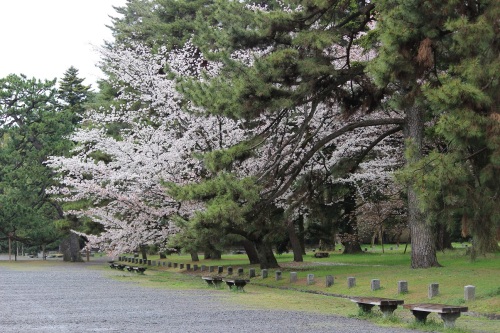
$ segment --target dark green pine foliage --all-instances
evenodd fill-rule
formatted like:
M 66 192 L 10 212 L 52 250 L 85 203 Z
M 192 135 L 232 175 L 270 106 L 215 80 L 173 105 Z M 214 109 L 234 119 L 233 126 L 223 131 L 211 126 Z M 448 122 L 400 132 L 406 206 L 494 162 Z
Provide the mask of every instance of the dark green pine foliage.
M 390 96 L 390 104 L 405 111 L 407 120 L 406 128 L 408 168 L 399 176 L 410 185 L 408 193 L 410 224 L 412 231 L 412 267 L 422 268 L 440 265 L 435 258 L 435 249 L 432 245 L 431 225 L 447 221 L 451 229 L 461 218 L 475 238 L 477 251 L 491 248 L 494 225 L 498 223 L 498 215 L 493 208 L 498 187 L 495 164 L 497 129 L 495 105 L 498 101 L 498 19 L 498 1 L 462 1 L 385 0 L 376 2 L 379 13 L 377 28 L 372 36 L 379 43 L 378 56 L 370 68 L 379 85 L 383 86 Z M 437 140 L 437 149 L 429 153 L 424 147 L 424 132 L 431 135 L 428 139 Z M 431 123 L 436 123 L 434 127 L 425 129 Z
M 61 101 L 66 109 L 70 109 L 69 111 L 74 114 L 75 118 L 72 122 L 76 124 L 81 118 L 85 109 L 85 105 L 91 95 L 91 86 L 83 85 L 84 78 L 78 77 L 79 71 L 75 67 L 71 66 L 64 74 L 63 78 L 59 81 L 58 97 Z
M 248 10 L 246 5 L 255 3 L 248 1 L 219 1 L 213 6 L 212 15 L 208 18 L 204 16 L 198 19 L 198 29 L 194 39 L 207 58 L 223 62 L 225 66 L 220 75 L 207 83 L 187 82 L 182 85 L 183 91 L 188 97 L 214 114 L 222 114 L 235 118 L 251 119 L 266 111 L 279 112 L 284 109 L 317 101 L 326 102 L 339 102 L 348 111 L 373 107 L 373 87 L 364 75 L 365 64 L 351 55 L 350 51 L 359 33 L 367 30 L 367 25 L 372 19 L 373 4 L 359 6 L 358 2 L 342 0 L 324 1 L 263 1 L 270 10 L 265 12 Z M 232 59 L 230 54 L 238 50 L 266 50 L 267 56 L 256 58 L 252 66 Z M 326 51 L 335 43 L 343 50 L 337 53 Z M 302 10 L 286 11 L 282 7 L 288 5 L 293 9 L 298 5 L 302 5 Z
M 113 33 L 116 43 L 127 45 L 131 42 L 137 42 L 148 46 L 154 49 L 158 47 L 164 46 L 171 49 L 182 47 L 186 41 L 190 39 L 195 30 L 195 17 L 205 12 L 215 2 L 212 0 L 154 0 L 150 1 L 138 0 L 128 0 L 125 6 L 121 7 L 114 7 L 120 17 L 113 18 L 113 23 L 110 27 Z
M 500 25 L 498 18 L 500 14 L 500 3 L 496 1 L 477 1 L 473 3 L 463 1 L 443 6 L 446 13 L 455 13 L 446 18 L 441 27 L 445 36 L 440 41 L 430 40 L 430 47 L 434 49 L 436 43 L 440 43 L 447 49 L 445 55 L 437 55 L 445 60 L 441 65 L 442 69 L 436 76 L 436 82 L 428 82 L 421 88 L 433 115 L 437 120 L 432 132 L 443 144 L 417 165 L 412 172 L 421 174 L 417 181 L 418 191 L 422 199 L 422 209 L 429 211 L 430 222 L 445 221 L 450 229 L 460 222 L 463 237 L 472 237 L 474 244 L 471 253 L 474 258 L 479 254 L 498 250 L 497 230 L 500 226 L 500 208 L 498 204 L 498 195 L 500 188 L 500 114 L 499 106 L 500 98 L 500 40 L 498 36 Z
M 279 2 L 269 1 L 255 3 L 258 5 L 267 4 L 268 11 L 252 11 L 245 6 L 256 4 L 247 2 L 218 1 L 213 7 L 211 16 L 198 18 L 198 30 L 194 37 L 195 43 L 208 59 L 222 62 L 224 66 L 219 76 L 202 82 L 185 80 L 180 86 L 182 91 L 188 98 L 212 113 L 238 119 L 244 119 L 249 123 L 263 113 L 275 114 L 276 118 L 285 117 L 293 118 L 294 108 L 310 104 L 314 109 L 320 102 L 328 105 L 341 105 L 348 115 L 359 110 L 371 110 L 376 105 L 377 91 L 364 74 L 365 64 L 358 53 L 355 57 L 351 53 L 359 33 L 367 30 L 367 25 L 372 19 L 373 4 L 367 4 L 350 1 L 289 1 Z M 253 65 L 235 60 L 230 56 L 234 51 L 266 51 L 266 55 L 251 59 Z M 271 184 L 280 178 L 283 173 L 291 171 L 284 169 L 271 173 L 275 179 L 264 178 L 259 185 Z M 267 190 L 270 196 L 260 198 L 259 205 L 271 205 L 272 200 L 277 194 Z M 339 47 L 338 52 L 329 51 L 333 43 Z M 353 252 L 362 251 L 359 245 L 352 247 Z M 291 10 L 284 10 L 283 6 L 290 6 Z M 294 10 L 298 5 L 302 5 L 301 10 Z M 226 161 L 229 157 L 216 160 Z
M 59 239 L 61 235 L 54 222 L 63 217 L 62 209 L 45 191 L 54 184 L 52 171 L 43 164 L 49 156 L 67 154 L 71 146 L 71 142 L 65 138 L 72 130 L 72 114 L 61 108 L 56 99 L 57 92 L 54 86 L 55 81 L 47 81 L 43 82 L 35 79 L 28 79 L 24 76 L 10 75 L 0 80 L 0 162 L 2 166 L 0 172 L 0 238 L 5 239 L 9 233 L 15 234 L 13 238 L 28 245 L 44 245 L 49 244 Z

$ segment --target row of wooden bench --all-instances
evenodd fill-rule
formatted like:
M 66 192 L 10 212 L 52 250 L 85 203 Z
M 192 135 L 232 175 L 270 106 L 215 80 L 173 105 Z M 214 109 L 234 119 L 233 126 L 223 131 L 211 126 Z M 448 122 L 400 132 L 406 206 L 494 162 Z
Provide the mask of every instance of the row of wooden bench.
M 121 264 L 113 263 L 115 262 L 110 262 L 110 268 L 115 269 L 121 270 L 125 270 L 125 269 L 130 272 L 135 272 L 137 273 L 144 274 L 144 273 L 147 268 L 145 267 L 130 266 Z
M 403 308 L 410 310 L 418 322 L 425 323 L 428 315 L 431 313 L 438 313 L 443 320 L 445 328 L 454 328 L 456 319 L 460 317 L 461 313 L 468 311 L 468 307 L 462 306 L 457 306 L 441 304 L 426 303 L 410 304 L 404 304 L 404 300 L 393 299 L 373 297 L 353 297 L 349 299 L 358 304 L 359 308 L 365 313 L 369 313 L 374 306 L 378 306 L 385 317 L 391 315 L 397 309 L 398 305 L 403 305 Z

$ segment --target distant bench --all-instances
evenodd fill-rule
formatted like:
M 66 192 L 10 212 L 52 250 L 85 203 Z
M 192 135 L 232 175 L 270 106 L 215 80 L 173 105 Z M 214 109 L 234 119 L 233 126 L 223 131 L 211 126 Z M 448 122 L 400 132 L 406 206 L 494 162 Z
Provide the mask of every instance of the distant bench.
M 439 304 L 425 303 L 420 304 L 405 304 L 403 307 L 410 310 L 415 317 L 418 322 L 425 323 L 428 315 L 432 312 L 440 314 L 441 318 L 443 319 L 445 328 L 454 328 L 456 319 L 460 317 L 461 312 L 467 312 L 469 307 Z
M 357 303 L 359 307 L 362 311 L 366 313 L 370 313 L 372 308 L 377 305 L 380 309 L 384 316 L 385 317 L 390 316 L 397 309 L 398 305 L 404 304 L 404 300 L 393 299 L 374 297 L 354 297 L 350 299 L 351 301 Z
M 222 278 L 221 277 L 217 277 L 203 276 L 202 278 L 207 284 L 212 286 L 219 287 L 222 282 Z
M 124 270 L 126 266 L 121 264 L 111 263 L 110 264 L 110 268 L 122 270 Z
M 230 289 L 231 289 L 234 287 L 236 287 L 238 291 L 239 290 L 243 291 L 244 290 L 244 286 L 249 282 L 250 282 L 249 280 L 241 279 L 224 279 L 223 281 L 227 284 Z
M 314 255 L 315 258 L 325 258 L 329 257 L 329 253 L 327 252 L 316 252 Z

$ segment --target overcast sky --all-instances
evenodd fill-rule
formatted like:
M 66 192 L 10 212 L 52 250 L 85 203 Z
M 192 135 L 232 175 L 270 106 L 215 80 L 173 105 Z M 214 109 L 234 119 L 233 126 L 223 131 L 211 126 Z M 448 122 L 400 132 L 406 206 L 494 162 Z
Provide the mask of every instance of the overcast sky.
M 61 78 L 66 70 L 71 66 L 77 67 L 81 77 L 86 79 L 85 84 L 92 84 L 93 88 L 97 79 L 102 77 L 101 71 L 95 66 L 100 59 L 94 48 L 103 45 L 104 40 L 111 40 L 111 31 L 105 26 L 111 23 L 109 16 L 117 16 L 112 6 L 124 6 L 127 0 L 0 0 L 0 77 L 2 78 L 10 74 L 23 74 L 41 79 Z

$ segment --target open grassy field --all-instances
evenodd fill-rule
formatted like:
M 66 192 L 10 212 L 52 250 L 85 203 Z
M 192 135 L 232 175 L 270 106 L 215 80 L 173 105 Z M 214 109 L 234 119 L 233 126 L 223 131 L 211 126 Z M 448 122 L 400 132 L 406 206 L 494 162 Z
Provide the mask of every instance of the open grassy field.
M 371 296 L 403 299 L 407 303 L 439 303 L 468 306 L 470 312 L 458 319 L 456 328 L 452 330 L 444 330 L 439 315 L 430 314 L 427 326 L 416 325 L 410 312 L 400 307 L 395 312 L 394 318 L 383 319 L 376 308 L 373 315 L 365 318 L 383 325 L 419 328 L 419 330 L 457 332 L 500 332 L 500 253 L 480 257 L 473 263 L 465 253 L 466 249 L 459 243 L 455 250 L 437 254 L 439 262 L 445 267 L 415 270 L 410 268 L 409 247 L 404 254 L 404 246 L 397 248 L 386 244 L 383 254 L 381 247 L 369 248 L 366 253 L 358 255 L 344 255 L 337 252 L 331 252 L 328 258 L 314 258 L 313 252 L 307 253 L 303 263 L 292 263 L 293 256 L 289 254 L 278 255 L 278 259 L 283 278 L 277 282 L 274 278 L 275 269 L 269 271 L 269 278 L 263 279 L 260 274 L 261 270 L 256 266 L 249 265 L 246 255 L 224 255 L 222 260 L 201 260 L 195 263 L 191 262 L 189 256 L 175 255 L 163 260 L 178 263 L 212 266 L 224 266 L 224 277 L 228 266 L 233 266 L 235 276 L 238 267 L 243 267 L 247 279 L 249 267 L 255 268 L 257 275 L 245 288 L 245 293 L 228 293 L 227 298 L 228 302 L 237 302 L 250 307 L 297 310 L 337 314 L 344 316 L 359 316 L 357 305 L 348 300 L 348 296 Z M 128 273 L 113 273 L 114 277 L 126 281 L 133 281 L 150 287 L 191 289 L 209 287 L 201 280 L 200 275 L 209 275 L 209 272 L 198 272 L 162 267 L 150 267 L 144 276 L 139 276 Z M 477 298 L 473 301 L 464 301 L 464 289 L 465 285 L 475 285 Z M 428 300 L 428 286 L 432 283 L 439 283 L 439 295 Z M 401 280 L 407 281 L 409 292 L 403 295 L 398 295 L 397 282 Z M 372 279 L 380 279 L 381 289 L 371 292 L 370 283 Z M 325 275 L 333 275 L 335 280 L 334 285 L 327 288 L 325 284 Z M 347 277 L 356 277 L 356 286 L 352 288 L 347 287 Z M 289 272 L 298 272 L 298 282 L 290 283 Z M 315 274 L 315 283 L 309 286 L 306 280 L 307 274 Z M 151 257 L 153 261 L 158 257 Z

